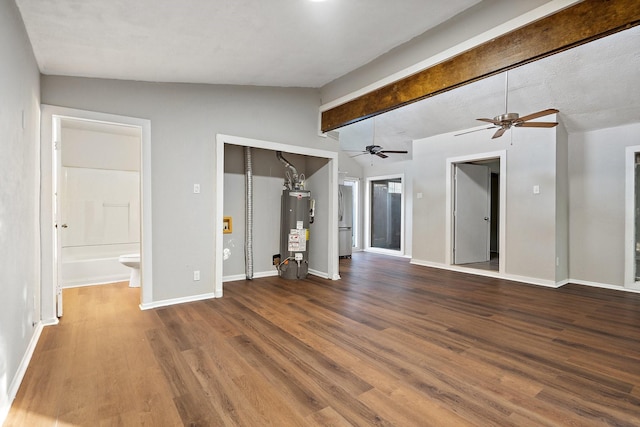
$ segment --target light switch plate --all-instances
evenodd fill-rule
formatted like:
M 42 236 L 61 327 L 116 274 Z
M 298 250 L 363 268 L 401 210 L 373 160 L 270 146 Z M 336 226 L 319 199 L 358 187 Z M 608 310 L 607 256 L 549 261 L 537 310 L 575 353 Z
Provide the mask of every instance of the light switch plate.
M 193 189 L 193 193 L 195 194 L 199 194 L 200 192 L 200 185 L 198 184 L 194 184 Z

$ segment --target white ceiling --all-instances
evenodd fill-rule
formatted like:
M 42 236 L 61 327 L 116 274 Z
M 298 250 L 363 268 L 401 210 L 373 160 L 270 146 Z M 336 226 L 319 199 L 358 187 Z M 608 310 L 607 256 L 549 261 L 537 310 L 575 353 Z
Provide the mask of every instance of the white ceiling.
M 331 0 L 320 2 L 305 0 L 194 0 L 165 1 L 149 0 L 16 0 L 30 38 L 40 70 L 45 74 L 151 81 L 302 87 L 319 87 L 357 68 L 479 2 L 475 0 Z
M 303 87 L 319 87 L 361 66 L 479 2 L 475 0 L 330 0 L 323 2 L 304 0 L 193 0 L 171 1 L 143 0 L 16 0 L 26 26 L 40 70 L 45 74 L 151 81 Z M 640 122 L 640 27 L 636 27 L 513 70 L 509 74 L 509 110 L 522 115 L 551 107 L 560 109 L 559 118 L 570 133 Z M 434 135 L 468 129 L 481 124 L 475 118 L 495 116 L 504 112 L 504 75 L 499 75 L 413 104 L 339 130 L 341 147 L 346 150 L 360 150 L 373 143 L 395 150 L 411 149 L 411 141 Z M 395 155 L 386 160 L 367 155 L 358 158 L 362 163 L 411 159 L 409 155 Z M 477 132 L 480 137 L 491 138 L 492 130 Z M 373 139 L 373 121 L 377 130 Z

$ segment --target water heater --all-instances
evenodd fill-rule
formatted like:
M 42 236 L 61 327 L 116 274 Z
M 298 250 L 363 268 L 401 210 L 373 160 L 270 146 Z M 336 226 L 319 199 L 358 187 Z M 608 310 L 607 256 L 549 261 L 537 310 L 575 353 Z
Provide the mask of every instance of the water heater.
M 309 224 L 313 223 L 315 202 L 311 199 L 310 191 L 304 189 L 304 175 L 298 173 L 296 168 L 282 156 L 282 152 L 276 152 L 276 156 L 287 168 L 285 183 L 281 198 L 280 250 L 280 254 L 274 257 L 279 276 L 285 279 L 305 279 L 308 273 L 309 253 Z
M 286 279 L 305 279 L 308 273 L 309 237 L 311 198 L 310 191 L 305 190 L 283 189 L 281 204 L 280 251 L 281 260 L 279 268 L 279 276 Z

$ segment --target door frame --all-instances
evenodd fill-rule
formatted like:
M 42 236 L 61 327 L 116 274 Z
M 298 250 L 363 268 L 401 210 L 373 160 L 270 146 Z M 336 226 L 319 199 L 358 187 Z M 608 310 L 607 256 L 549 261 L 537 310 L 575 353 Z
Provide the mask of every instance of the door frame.
M 405 173 L 398 174 L 366 177 L 366 182 L 364 196 L 364 218 L 365 218 L 363 230 L 364 230 L 364 245 L 365 251 L 397 256 L 405 256 L 405 201 Z M 395 250 L 371 247 L 371 195 L 372 181 L 390 180 L 389 179 L 401 179 L 401 211 L 400 250 Z
M 339 280 L 338 233 L 338 153 L 333 151 L 319 149 L 237 136 L 222 134 L 216 134 L 215 141 L 215 181 L 213 185 L 215 189 L 215 200 L 216 206 L 214 219 L 215 223 L 214 231 L 214 295 L 217 299 L 223 296 L 223 248 L 224 188 L 224 168 L 225 144 L 245 147 L 249 147 L 322 158 L 328 160 L 329 176 L 326 184 L 329 202 L 323 211 L 327 216 L 328 230 L 335 230 L 327 235 L 327 268 L 326 277 L 318 272 L 312 273 L 331 280 Z
M 141 207 L 141 301 L 140 308 L 153 302 L 152 259 L 151 185 L 151 124 L 150 120 L 43 104 L 41 108 L 41 157 L 40 161 L 41 181 L 41 191 L 40 195 L 41 211 L 41 317 L 46 324 L 57 323 L 58 299 L 58 279 L 55 275 L 57 271 L 56 234 L 54 211 L 55 196 L 54 191 L 54 183 L 57 178 L 54 164 L 56 157 L 54 151 L 55 137 L 54 128 L 60 125 L 61 119 L 83 120 L 117 125 L 139 127 L 141 132 L 141 162 L 140 169 L 141 191 L 140 195 Z
M 347 181 L 355 183 L 350 187 L 356 190 L 353 194 L 354 201 L 353 220 L 352 228 L 353 236 L 353 240 L 355 244 L 352 248 L 352 251 L 362 251 L 361 226 L 361 199 L 362 201 L 361 192 L 362 192 L 361 179 L 357 177 L 346 176 L 342 181 Z
M 498 159 L 500 163 L 500 187 L 499 191 L 500 197 L 499 230 L 499 264 L 498 275 L 505 275 L 507 254 L 506 237 L 506 217 L 507 195 L 507 151 L 503 150 L 490 152 L 480 153 L 456 157 L 447 158 L 445 174 L 446 178 L 445 229 L 445 264 L 452 267 L 452 269 L 463 269 L 467 271 L 472 269 L 454 264 L 454 256 L 453 252 L 454 246 L 454 210 L 455 192 L 454 177 L 456 164 Z
M 624 278 L 624 287 L 629 289 L 640 290 L 640 282 L 635 280 L 636 273 L 635 270 L 635 179 L 635 154 L 640 152 L 640 145 L 626 147 L 625 152 L 625 240 L 624 244 L 625 249 Z

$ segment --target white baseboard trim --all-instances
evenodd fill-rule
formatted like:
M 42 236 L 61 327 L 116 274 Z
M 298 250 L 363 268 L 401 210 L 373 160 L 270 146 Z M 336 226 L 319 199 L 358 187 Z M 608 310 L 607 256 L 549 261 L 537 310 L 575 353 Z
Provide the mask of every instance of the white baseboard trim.
M 54 318 L 45 320 L 42 320 L 41 323 L 44 326 L 51 326 L 58 325 L 59 323 L 59 318 L 55 317 Z
M 635 293 L 640 293 L 640 289 L 636 289 L 619 285 L 615 285 L 595 282 L 586 281 L 582 280 L 574 279 L 570 279 L 569 282 L 573 284 L 576 284 L 585 286 L 609 289 L 628 292 Z
M 130 277 L 128 274 L 122 277 L 118 276 L 114 276 L 104 280 L 105 281 L 94 282 L 88 283 L 84 282 L 80 283 L 80 282 L 68 284 L 63 284 L 63 289 L 77 288 L 80 287 L 93 286 L 104 285 L 122 282 L 128 282 Z
M 562 286 L 563 282 L 558 283 L 554 281 L 543 279 L 510 274 L 502 274 L 498 272 L 470 268 L 454 265 L 449 265 L 427 261 L 414 259 L 411 259 L 410 263 L 413 264 L 423 266 L 458 272 L 481 276 L 497 278 L 517 282 L 547 287 L 556 288 Z
M 121 282 L 129 280 L 130 276 L 129 274 L 115 274 L 117 275 L 112 275 L 93 277 L 63 282 L 62 289 L 105 284 L 110 283 Z
M 39 321 L 34 330 L 28 346 L 18 367 L 18 369 L 12 380 L 8 390 L 8 399 L 5 407 L 0 408 L 0 424 L 2 426 L 8 414 L 11 406 L 14 400 L 29 365 L 45 324 Z M 47 323 L 50 324 L 58 324 L 57 318 L 55 323 Z
M 223 295 L 217 295 L 214 293 L 209 293 L 205 294 L 197 295 L 187 297 L 183 297 L 174 299 L 163 300 L 145 304 L 140 304 L 139 306 L 141 310 L 146 310 L 158 308 L 173 305 L 210 299 L 221 297 Z
M 308 272 L 309 274 L 325 279 L 330 279 L 329 275 L 325 272 L 317 271 L 319 270 L 309 269 Z M 334 278 L 333 280 L 335 280 Z
M 365 252 L 373 253 L 391 256 L 398 257 L 406 257 L 406 254 L 403 253 L 399 251 L 386 249 L 372 247 L 368 247 L 363 250 Z
M 265 271 L 267 272 L 254 273 L 254 278 L 259 278 L 274 277 L 278 276 L 278 271 Z M 223 277 L 223 283 L 229 282 L 236 281 L 246 280 L 246 275 L 242 274 L 243 275 L 239 275 L 227 276 Z M 320 277 L 325 279 L 329 279 L 329 275 L 327 273 L 312 269 L 309 269 L 308 272 L 309 274 Z M 337 280 L 336 278 L 332 280 Z
M 222 279 L 223 283 L 227 282 L 247 280 L 246 274 L 238 274 L 240 275 L 224 276 Z M 255 273 L 253 277 L 254 279 L 270 277 L 278 276 L 277 269 L 272 271 L 267 271 Z
M 472 274 L 482 276 L 491 277 L 518 282 L 553 288 L 559 288 L 568 284 L 573 284 L 635 293 L 640 293 L 640 287 L 634 287 L 594 282 L 576 279 L 566 279 L 558 282 L 554 282 L 549 280 L 528 277 L 509 274 L 503 274 L 493 271 L 489 271 L 431 262 L 422 260 L 413 259 L 409 262 L 416 265 Z

